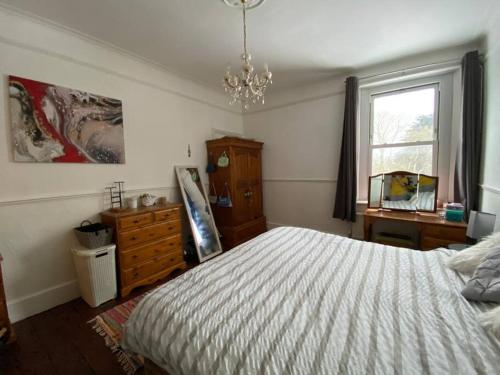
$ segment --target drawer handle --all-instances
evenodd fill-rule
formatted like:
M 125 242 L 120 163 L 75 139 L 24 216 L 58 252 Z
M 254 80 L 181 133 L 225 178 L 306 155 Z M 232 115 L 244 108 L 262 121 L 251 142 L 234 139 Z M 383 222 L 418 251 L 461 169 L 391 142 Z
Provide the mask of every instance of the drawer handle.
M 170 258 L 170 260 L 172 263 L 175 259 L 176 258 Z
M 167 230 L 172 230 L 174 228 L 171 226 L 167 228 L 169 229 Z
M 174 246 L 174 243 L 170 242 L 172 243 L 169 243 L 169 246 Z
M 136 273 L 134 273 L 133 277 L 136 278 L 140 275 L 139 274 L 137 271 Z
M 150 237 L 155 236 L 155 233 L 150 233 L 149 235 Z
M 135 224 L 137 224 L 141 221 L 137 220 L 134 220 L 133 223 Z
M 133 236 L 134 237 L 131 237 L 132 242 L 133 241 L 137 240 L 137 237 Z
M 134 258 L 132 259 L 137 259 L 138 256 L 136 255 L 131 256 Z
M 155 254 L 156 253 L 159 253 L 160 251 L 160 249 L 154 249 Z

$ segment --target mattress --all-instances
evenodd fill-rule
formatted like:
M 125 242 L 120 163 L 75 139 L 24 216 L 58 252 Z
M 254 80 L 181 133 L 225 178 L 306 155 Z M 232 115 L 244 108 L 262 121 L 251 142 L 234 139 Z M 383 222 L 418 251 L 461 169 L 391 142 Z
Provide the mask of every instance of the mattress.
M 500 344 L 478 324 L 477 314 L 494 307 L 485 303 L 472 304 L 459 294 L 465 280 L 444 266 L 444 261 L 452 252 L 448 250 L 421 252 L 364 242 L 302 228 L 282 227 L 270 231 L 190 271 L 159 288 L 144 298 L 134 311 L 126 325 L 122 346 L 126 349 L 144 355 L 171 374 L 333 374 L 338 373 L 361 374 L 420 374 L 424 373 L 493 374 L 500 368 Z

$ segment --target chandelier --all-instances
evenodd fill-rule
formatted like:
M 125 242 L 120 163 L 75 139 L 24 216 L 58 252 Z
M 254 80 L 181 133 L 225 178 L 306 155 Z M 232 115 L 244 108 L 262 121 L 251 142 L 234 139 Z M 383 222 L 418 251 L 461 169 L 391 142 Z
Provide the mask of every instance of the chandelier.
M 230 104 L 234 104 L 239 101 L 245 110 L 249 109 L 250 104 L 254 104 L 258 102 L 264 104 L 264 96 L 266 89 L 272 82 L 272 74 L 269 70 L 267 64 L 264 65 L 265 71 L 259 74 L 254 72 L 254 68 L 251 63 L 251 56 L 247 50 L 247 36 L 246 13 L 247 9 L 252 9 L 262 4 L 266 0 L 222 0 L 228 5 L 234 7 L 241 7 L 243 11 L 243 42 L 244 51 L 241 56 L 242 64 L 240 74 L 231 74 L 231 66 L 228 66 L 227 70 L 224 76 L 223 83 L 225 90 L 231 97 Z

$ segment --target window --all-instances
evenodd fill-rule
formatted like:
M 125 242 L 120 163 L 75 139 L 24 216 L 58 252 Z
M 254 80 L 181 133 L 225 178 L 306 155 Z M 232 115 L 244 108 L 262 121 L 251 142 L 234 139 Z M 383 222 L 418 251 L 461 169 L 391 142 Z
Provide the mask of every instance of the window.
M 369 161 L 370 175 L 394 171 L 407 171 L 432 175 L 437 173 L 438 139 L 437 125 L 439 101 L 439 88 L 437 83 L 423 86 L 408 88 L 371 95 L 370 100 L 371 106 L 370 110 Z
M 444 74 L 424 73 L 413 76 L 409 75 L 393 78 L 387 78 L 383 81 L 373 81 L 367 80 L 360 85 L 358 148 L 358 201 L 366 201 L 368 196 L 368 176 L 388 171 L 405 170 L 439 177 L 439 199 L 446 201 L 453 186 L 449 181 L 453 181 L 454 162 L 460 133 L 460 127 L 451 125 L 460 123 L 460 103 L 461 73 L 459 65 Z

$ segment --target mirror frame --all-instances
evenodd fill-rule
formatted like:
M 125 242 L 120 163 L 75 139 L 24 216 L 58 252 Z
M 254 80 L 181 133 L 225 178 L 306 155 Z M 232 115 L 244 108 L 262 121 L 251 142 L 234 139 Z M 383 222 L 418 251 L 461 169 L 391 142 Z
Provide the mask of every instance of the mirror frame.
M 195 239 L 194 229 L 195 224 L 191 212 L 189 208 L 189 204 L 183 184 L 180 178 L 180 171 L 186 169 L 196 169 L 197 172 L 200 179 L 200 183 L 203 196 L 210 215 L 210 223 L 215 235 L 216 240 L 219 250 L 211 254 L 204 256 L 201 253 L 198 242 L 195 240 L 194 241 L 196 247 L 198 258 L 201 263 L 214 257 L 222 253 L 223 251 L 222 247 L 220 242 L 218 229 L 217 229 L 209 200 L 206 192 L 205 187 L 201 179 L 200 171 L 198 166 L 190 165 L 186 166 L 175 166 L 176 174 L 184 204 L 188 217 L 192 235 Z
M 376 174 L 378 175 L 369 176 L 368 189 L 367 208 L 372 209 L 387 210 L 391 211 L 410 212 L 428 212 L 433 213 L 437 212 L 438 189 L 439 185 L 439 177 L 405 171 L 392 171 L 394 172 Z M 419 209 L 417 206 L 415 210 L 409 210 L 393 208 L 387 208 L 382 206 L 384 186 L 386 182 L 386 175 L 390 176 L 397 175 L 405 175 L 405 174 L 417 176 L 417 194 L 419 194 L 420 186 L 420 176 L 428 177 L 436 181 L 435 185 L 434 210 L 427 210 Z M 382 174 L 382 184 L 380 194 L 379 207 L 372 207 L 370 203 L 371 191 L 371 182 L 372 178 L 376 178 L 380 176 Z

